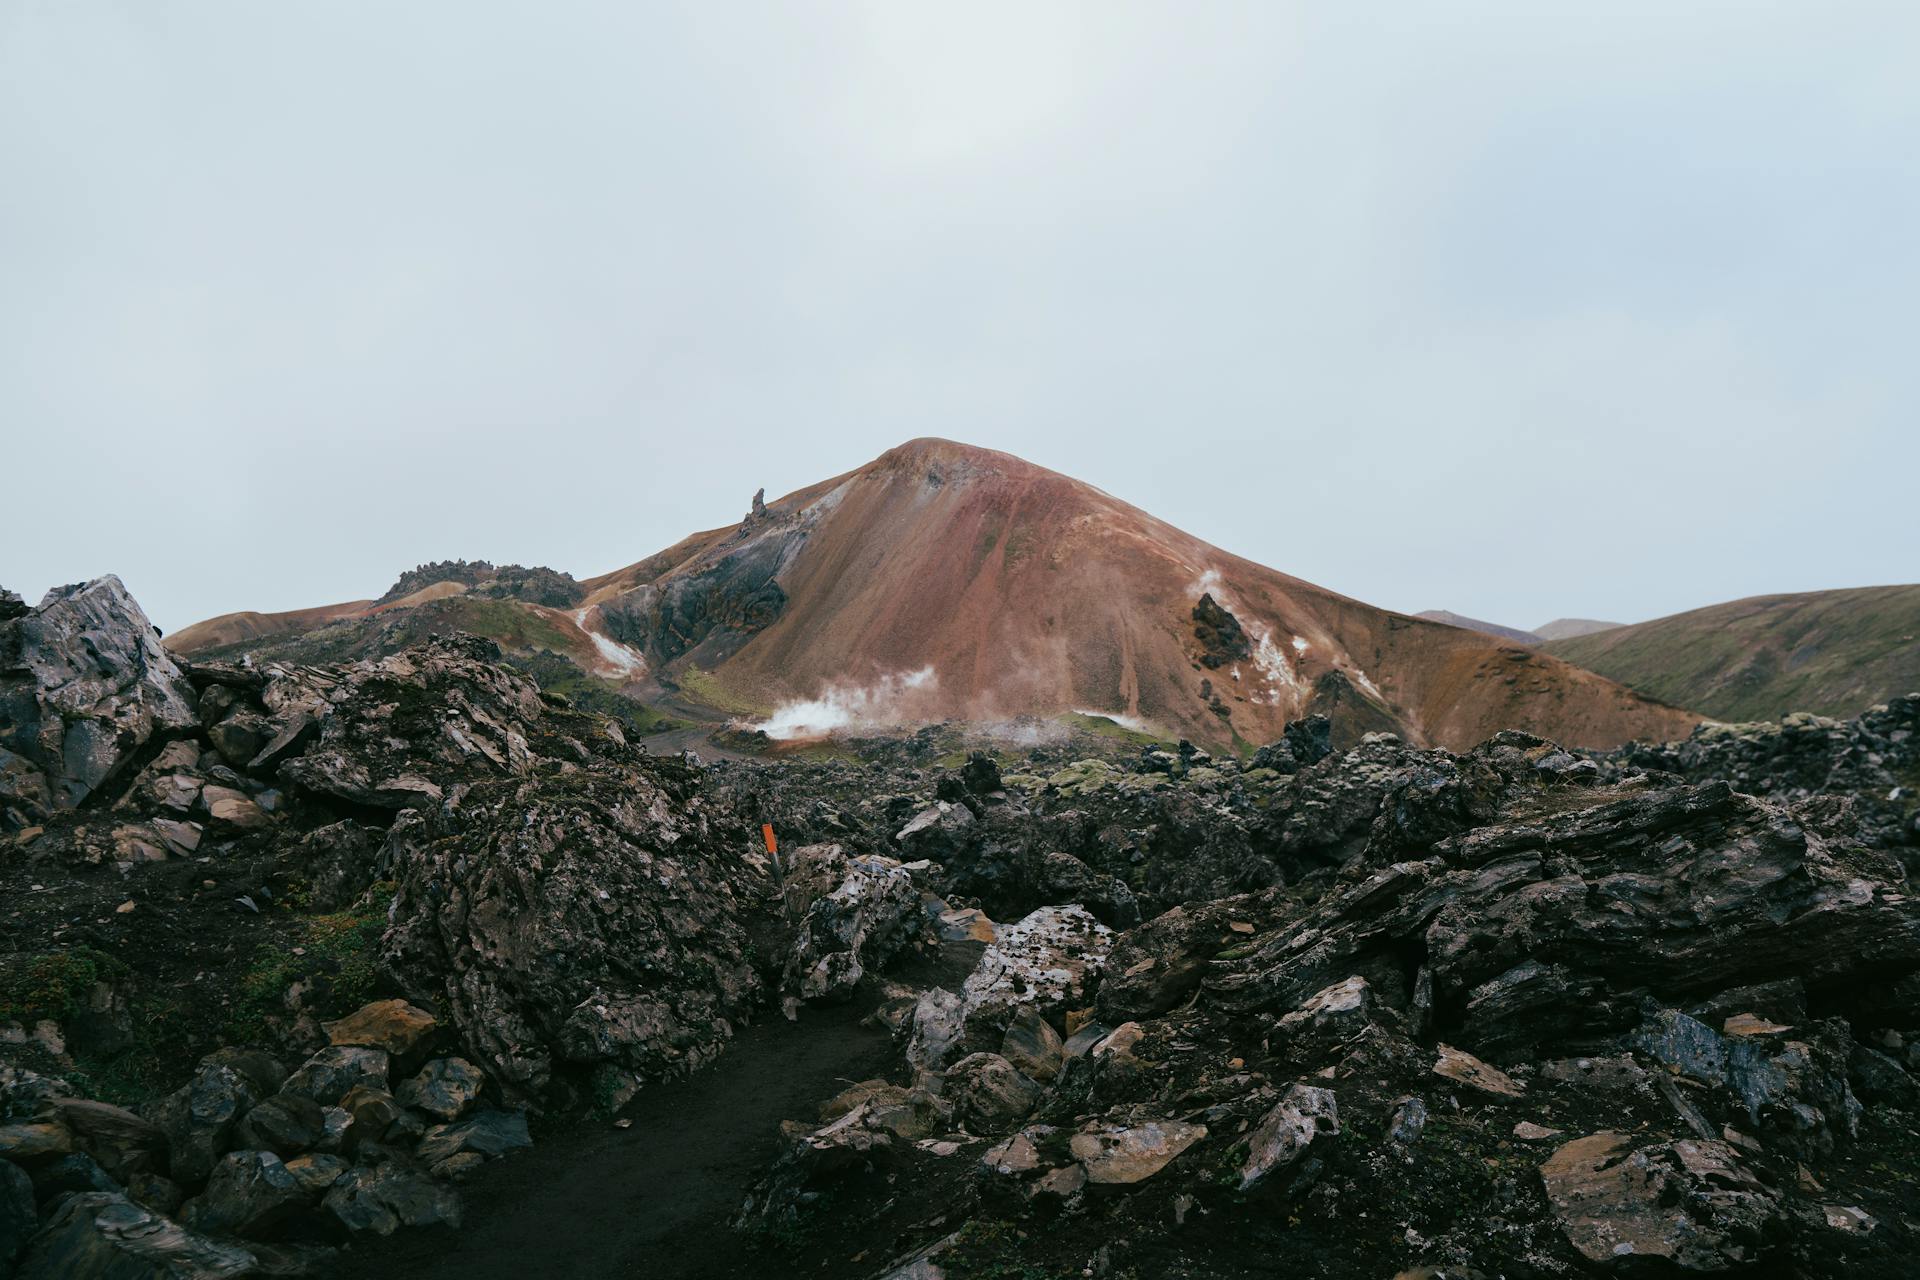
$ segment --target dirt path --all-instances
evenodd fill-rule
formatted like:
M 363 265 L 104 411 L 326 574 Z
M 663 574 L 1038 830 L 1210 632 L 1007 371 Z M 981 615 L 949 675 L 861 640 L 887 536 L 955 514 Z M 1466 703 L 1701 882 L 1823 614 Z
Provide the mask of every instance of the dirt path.
M 887 1069 L 889 1040 L 883 1030 L 861 1025 L 859 1008 L 810 1008 L 796 1024 L 774 1015 L 738 1036 L 717 1064 L 691 1078 L 645 1090 L 624 1113 L 632 1128 L 589 1127 L 538 1139 L 534 1148 L 491 1165 L 468 1187 L 464 1230 L 413 1232 L 358 1247 L 343 1257 L 342 1276 L 522 1280 L 643 1276 L 651 1280 L 703 1280 L 766 1275 L 766 1263 L 725 1227 L 753 1179 L 777 1152 L 780 1120 L 809 1118 L 844 1082 L 870 1078 Z

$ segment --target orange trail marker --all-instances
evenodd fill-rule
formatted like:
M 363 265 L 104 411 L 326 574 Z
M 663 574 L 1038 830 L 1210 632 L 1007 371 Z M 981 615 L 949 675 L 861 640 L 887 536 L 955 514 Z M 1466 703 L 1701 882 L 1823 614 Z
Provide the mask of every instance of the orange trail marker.
M 769 854 L 777 854 L 778 850 L 773 826 L 769 823 L 762 826 L 762 831 L 766 849 Z

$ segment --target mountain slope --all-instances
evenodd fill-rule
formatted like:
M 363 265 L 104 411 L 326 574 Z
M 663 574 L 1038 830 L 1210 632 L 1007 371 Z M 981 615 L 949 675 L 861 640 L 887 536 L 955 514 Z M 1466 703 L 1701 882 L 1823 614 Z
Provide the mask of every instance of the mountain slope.
M 698 535 L 673 554 L 583 584 L 612 634 L 646 654 L 658 676 L 670 681 L 689 672 L 731 706 L 772 708 L 797 699 L 833 703 L 869 719 L 989 718 L 1088 710 L 1212 743 L 1268 741 L 1299 714 L 1324 709 L 1350 730 L 1390 726 L 1419 741 L 1466 746 L 1506 727 L 1528 728 L 1588 745 L 1684 734 L 1696 718 L 1514 644 L 1386 612 L 1221 551 L 1090 486 L 1008 455 L 940 440 L 914 440 L 858 469 L 770 503 L 736 528 Z
M 1549 652 L 1653 696 L 1695 708 L 1720 720 L 1741 721 L 1773 718 L 1796 711 L 1851 717 L 1876 703 L 1920 689 L 1920 585 L 1897 585 L 1748 598 L 1546 645 Z
M 1542 637 L 1536 633 L 1461 615 L 1445 610 L 1426 610 L 1412 616 L 1425 620 L 1479 632 L 1521 644 L 1534 645 L 1539 643 Z
M 1377 609 L 1219 550 L 1090 486 L 1002 453 L 938 440 L 914 440 L 859 468 L 753 508 L 739 524 L 700 532 L 638 563 L 579 583 L 578 608 L 563 611 L 513 599 L 489 599 L 477 621 L 512 650 L 552 649 L 625 683 L 635 695 L 762 721 L 778 734 L 1079 712 L 1112 717 L 1123 725 L 1221 746 L 1271 742 L 1287 721 L 1312 712 L 1329 713 L 1342 740 L 1387 728 L 1418 742 L 1465 748 L 1504 728 L 1523 728 L 1584 747 L 1684 735 L 1698 718 L 1517 644 Z M 394 629 L 396 611 L 431 612 L 450 625 L 478 605 L 461 586 L 442 584 L 336 619 L 318 635 L 366 648 L 368 628 Z M 191 627 L 174 640 L 268 633 L 305 615 L 236 615 Z M 501 610 L 537 613 L 516 626 Z

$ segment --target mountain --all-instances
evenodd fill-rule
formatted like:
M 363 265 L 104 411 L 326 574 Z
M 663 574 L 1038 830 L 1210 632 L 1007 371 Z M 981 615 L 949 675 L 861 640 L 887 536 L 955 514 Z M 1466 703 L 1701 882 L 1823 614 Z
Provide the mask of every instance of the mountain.
M 1617 628 L 1624 624 L 1591 619 L 1560 618 L 1536 628 L 1531 632 L 1542 641 L 1551 641 L 1593 634 Z
M 1920 687 L 1920 585 L 1898 585 L 1748 598 L 1547 644 L 1548 652 L 1660 699 L 1692 707 L 1718 719 L 1734 722 L 1767 719 L 1798 711 L 1845 717 Z
M 486 582 L 454 581 L 446 597 L 408 604 L 435 585 L 418 578 L 414 595 L 367 607 L 318 631 L 363 644 L 370 627 L 394 628 L 396 611 L 478 612 L 496 640 L 517 615 L 552 648 L 625 683 L 631 692 L 758 721 L 776 736 L 805 736 L 829 729 L 1084 713 L 1156 734 L 1223 746 L 1274 741 L 1288 720 L 1323 711 L 1347 742 L 1372 729 L 1394 730 L 1414 742 L 1465 748 L 1504 728 L 1522 728 L 1585 747 L 1685 735 L 1698 718 L 1523 646 L 1379 609 L 1219 550 L 1095 488 L 1009 455 L 938 439 L 909 441 L 862 467 L 753 508 L 740 523 L 702 532 L 623 570 L 581 581 L 578 606 L 567 610 L 511 597 L 476 601 Z M 219 618 L 173 637 L 191 652 L 204 636 L 231 634 L 237 623 Z
M 1541 636 L 1536 633 L 1492 623 L 1443 610 L 1426 610 L 1413 616 L 1422 619 L 1456 627 L 1480 632 L 1527 645 L 1535 645 L 1541 642 Z

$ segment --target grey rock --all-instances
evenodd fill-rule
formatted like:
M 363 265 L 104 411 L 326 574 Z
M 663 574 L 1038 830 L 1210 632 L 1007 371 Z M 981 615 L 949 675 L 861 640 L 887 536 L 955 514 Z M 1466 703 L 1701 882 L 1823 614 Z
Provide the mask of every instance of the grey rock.
M 115 1193 L 93 1192 L 69 1197 L 53 1207 L 18 1266 L 14 1280 L 72 1280 L 76 1277 L 97 1277 L 101 1280 L 216 1280 L 253 1274 L 258 1261 L 248 1250 L 206 1238 Z
M 386 1090 L 390 1060 L 388 1053 L 382 1049 L 354 1046 L 331 1046 L 314 1054 L 283 1083 L 282 1092 L 312 1100 L 324 1107 L 338 1104 L 343 1096 L 356 1087 L 365 1086 Z
M 454 1189 L 394 1163 L 372 1168 L 355 1168 L 337 1180 L 323 1197 L 322 1205 L 349 1233 L 388 1236 L 402 1226 L 415 1227 L 434 1225 L 460 1226 L 462 1210 L 458 1194 Z
M 879 967 L 918 935 L 921 896 L 909 873 L 894 859 L 876 856 L 850 856 L 838 845 L 815 845 L 796 850 L 783 890 L 786 913 L 795 925 L 795 942 L 786 966 L 784 987 L 802 999 L 845 999 L 869 969 Z
M 324 1112 L 320 1104 L 305 1096 L 283 1092 L 258 1103 L 247 1112 L 238 1129 L 237 1139 L 247 1147 L 270 1151 L 283 1158 L 293 1156 L 317 1146 L 324 1133 Z
M 956 1120 L 972 1132 L 985 1135 L 1005 1132 L 1015 1127 L 1030 1113 L 1040 1097 L 1041 1087 L 997 1053 L 974 1053 L 960 1060 L 947 1070 L 944 1095 L 953 1105 Z
M 415 1076 L 402 1085 L 396 1096 L 402 1104 L 421 1110 L 443 1122 L 458 1120 L 479 1098 L 485 1083 L 484 1072 L 463 1058 L 451 1057 L 432 1060 Z
M 183 671 L 160 643 L 150 621 L 117 578 L 110 575 L 79 585 L 53 589 L 35 610 L 0 622 L 0 814 L 8 827 L 19 827 L 46 817 L 53 810 L 71 808 L 121 772 L 138 750 L 157 734 L 181 732 L 195 725 L 194 693 Z
M 1605 1131 L 1564 1144 L 1540 1168 L 1550 1206 L 1569 1243 L 1592 1264 L 1617 1265 L 1623 1258 L 1648 1265 L 1663 1261 L 1684 1271 L 1719 1272 L 1751 1265 L 1758 1260 L 1757 1242 L 1766 1238 L 1781 1212 L 1778 1195 L 1748 1171 L 1733 1148 L 1718 1141 L 1683 1140 L 1636 1147 L 1630 1137 Z
M 463 1152 L 472 1152 L 488 1157 L 496 1157 L 531 1145 L 525 1112 L 483 1109 L 458 1122 L 434 1126 L 427 1130 L 415 1151 L 421 1160 L 433 1164 Z
M 1260 1122 L 1247 1140 L 1248 1156 L 1238 1171 L 1240 1190 L 1249 1190 L 1277 1171 L 1287 1168 L 1299 1160 L 1316 1141 L 1340 1134 L 1337 1101 L 1332 1091 L 1319 1087 L 1297 1084 L 1290 1088 Z
M 0 1275 L 9 1274 L 14 1261 L 23 1251 L 38 1225 L 36 1198 L 32 1181 L 24 1170 L 10 1161 L 0 1159 Z
M 184 1225 L 210 1233 L 269 1239 L 310 1203 L 307 1191 L 287 1169 L 279 1157 L 268 1151 L 233 1151 L 216 1163 L 203 1193 L 183 1204 L 180 1216 Z
M 154 1105 L 151 1118 L 166 1137 L 171 1156 L 171 1172 L 176 1181 L 194 1185 L 207 1179 L 220 1155 L 229 1149 L 238 1122 L 257 1100 L 256 1083 L 228 1065 L 205 1061 L 186 1085 Z

